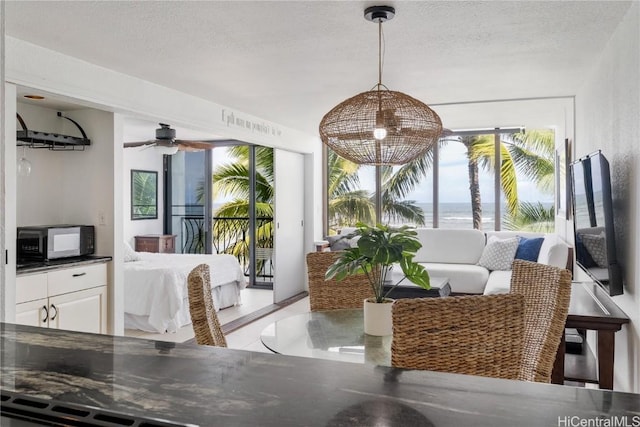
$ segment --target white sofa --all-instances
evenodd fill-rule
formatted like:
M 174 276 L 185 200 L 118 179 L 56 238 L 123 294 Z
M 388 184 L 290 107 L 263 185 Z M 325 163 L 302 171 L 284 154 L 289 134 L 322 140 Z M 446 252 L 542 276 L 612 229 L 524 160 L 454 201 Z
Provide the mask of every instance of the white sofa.
M 484 294 L 509 293 L 511 274 L 510 270 L 492 271 L 478 264 L 486 245 L 488 238 L 495 235 L 499 240 L 517 236 L 526 238 L 539 237 L 544 237 L 536 262 L 566 268 L 571 253 L 567 244 L 556 235 L 550 234 L 538 234 L 527 232 L 506 231 L 485 233 L 479 230 L 467 229 L 463 230 L 455 229 L 433 229 L 421 228 L 416 230 L 423 247 L 416 253 L 414 260 L 424 265 L 432 277 L 448 277 L 452 293 Z M 397 266 L 394 270 L 394 277 L 402 273 Z

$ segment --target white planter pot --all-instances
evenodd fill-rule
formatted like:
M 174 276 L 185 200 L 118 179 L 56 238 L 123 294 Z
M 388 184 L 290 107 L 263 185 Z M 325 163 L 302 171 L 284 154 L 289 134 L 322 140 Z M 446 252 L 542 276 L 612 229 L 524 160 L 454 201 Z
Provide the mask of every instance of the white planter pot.
M 384 303 L 380 303 L 370 302 L 367 298 L 364 301 L 364 332 L 367 334 L 377 336 L 384 336 L 392 334 L 392 299 L 386 299 Z

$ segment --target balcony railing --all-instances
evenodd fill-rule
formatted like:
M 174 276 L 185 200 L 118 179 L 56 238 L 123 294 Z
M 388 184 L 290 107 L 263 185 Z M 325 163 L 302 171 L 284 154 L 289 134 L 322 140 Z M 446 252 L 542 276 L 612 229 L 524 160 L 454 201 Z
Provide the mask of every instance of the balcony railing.
M 212 252 L 220 254 L 232 254 L 237 258 L 246 276 L 248 276 L 251 268 L 249 257 L 249 218 L 243 217 L 212 217 Z M 271 283 L 273 279 L 273 264 L 272 260 L 273 244 L 272 223 L 273 217 L 257 217 L 256 222 L 256 281 Z M 179 223 L 179 246 L 182 253 L 205 253 L 205 221 L 203 215 L 174 215 L 173 227 L 177 226 L 176 219 Z

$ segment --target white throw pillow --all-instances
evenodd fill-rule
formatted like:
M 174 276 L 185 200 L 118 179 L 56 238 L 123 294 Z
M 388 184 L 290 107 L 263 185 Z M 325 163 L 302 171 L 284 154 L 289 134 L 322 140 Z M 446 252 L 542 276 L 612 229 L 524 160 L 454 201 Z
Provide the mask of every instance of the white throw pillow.
M 592 258 L 600 268 L 607 268 L 608 266 L 606 248 L 606 243 L 604 231 L 598 235 L 584 233 L 581 236 L 583 244 Z
M 134 250 L 129 243 L 125 241 L 124 244 L 124 262 L 127 262 L 138 261 L 141 259 L 140 255 L 136 252 Z
M 511 270 L 512 264 L 518 247 L 519 241 L 518 237 L 504 239 L 500 239 L 495 236 L 491 236 L 488 241 L 478 262 L 478 265 L 482 266 L 492 271 L 496 270 L 505 271 Z

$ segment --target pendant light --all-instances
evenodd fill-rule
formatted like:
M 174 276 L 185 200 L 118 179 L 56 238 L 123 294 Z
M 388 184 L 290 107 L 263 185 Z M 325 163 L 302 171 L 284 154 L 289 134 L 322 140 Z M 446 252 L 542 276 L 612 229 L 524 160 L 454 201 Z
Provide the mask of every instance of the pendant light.
M 19 176 L 21 176 L 25 177 L 30 175 L 32 169 L 32 165 L 30 161 L 26 158 L 25 147 L 26 149 L 25 145 L 22 145 L 22 156 L 17 163 L 17 171 Z
M 369 91 L 361 93 L 344 101 L 332 109 L 322 118 L 319 128 L 321 141 L 342 157 L 358 164 L 379 165 L 395 165 L 404 164 L 425 154 L 438 140 L 442 132 L 442 124 L 438 115 L 426 104 L 404 93 L 389 90 L 382 82 L 382 23 L 395 17 L 395 8 L 388 6 L 375 6 L 365 9 L 364 18 L 378 24 L 378 83 Z

